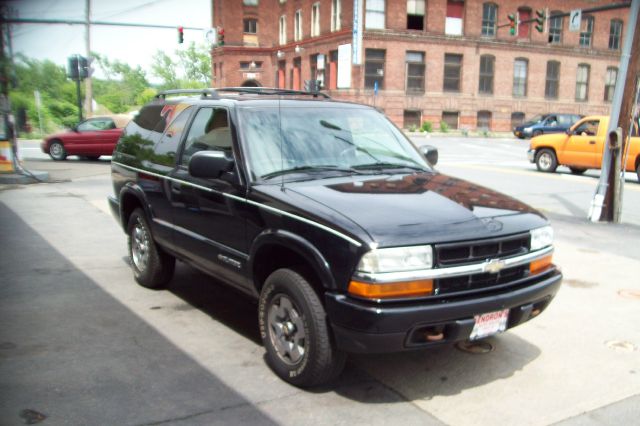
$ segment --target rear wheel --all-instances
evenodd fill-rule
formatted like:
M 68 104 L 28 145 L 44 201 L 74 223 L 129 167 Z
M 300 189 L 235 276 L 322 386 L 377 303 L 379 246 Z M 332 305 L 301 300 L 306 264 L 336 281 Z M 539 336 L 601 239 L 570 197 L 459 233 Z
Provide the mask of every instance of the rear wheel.
M 584 173 L 588 169 L 584 168 L 570 167 L 569 168 L 572 174 L 580 175 Z
M 128 241 L 129 255 L 135 278 L 138 283 L 146 288 L 157 289 L 164 287 L 172 278 L 175 266 L 175 258 L 163 252 L 154 241 L 147 221 L 144 212 L 139 208 L 134 210 L 130 217 L 128 227 Z
M 548 172 L 554 172 L 557 167 L 557 159 L 555 154 L 553 150 L 549 149 L 543 149 L 538 151 L 535 158 L 536 166 L 539 171 Z
M 66 159 L 67 155 L 66 151 L 63 145 L 60 141 L 54 141 L 50 143 L 49 148 L 49 154 L 53 160 L 57 161 L 61 161 Z
M 267 352 L 267 359 L 274 372 L 283 380 L 300 387 L 316 386 L 330 381 L 339 375 L 345 364 L 346 354 L 337 350 L 333 341 L 323 305 L 314 290 L 304 277 L 291 269 L 279 269 L 272 273 L 267 279 L 261 292 L 259 306 L 259 323 L 262 340 Z

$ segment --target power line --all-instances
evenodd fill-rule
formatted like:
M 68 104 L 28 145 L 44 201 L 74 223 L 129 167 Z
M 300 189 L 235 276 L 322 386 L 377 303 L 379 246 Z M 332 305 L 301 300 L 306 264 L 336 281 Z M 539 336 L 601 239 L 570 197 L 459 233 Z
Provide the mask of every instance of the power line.
M 56 24 L 79 25 L 87 25 L 87 20 L 68 19 L 46 19 L 24 18 L 5 18 L 2 22 L 13 24 Z M 131 23 L 122 22 L 100 21 L 89 20 L 89 25 L 112 26 L 133 27 L 148 28 L 152 28 L 175 29 L 180 26 L 188 30 L 206 30 L 206 28 L 198 27 L 192 27 L 180 25 L 167 25 L 153 24 Z

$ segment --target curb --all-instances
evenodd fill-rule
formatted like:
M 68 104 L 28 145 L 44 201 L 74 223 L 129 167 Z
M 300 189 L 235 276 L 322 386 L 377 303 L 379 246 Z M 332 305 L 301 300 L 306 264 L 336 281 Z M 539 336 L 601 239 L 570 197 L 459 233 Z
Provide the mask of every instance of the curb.
M 23 173 L 12 173 L 0 174 L 0 184 L 29 184 L 49 182 L 49 173 L 44 171 L 26 171 Z

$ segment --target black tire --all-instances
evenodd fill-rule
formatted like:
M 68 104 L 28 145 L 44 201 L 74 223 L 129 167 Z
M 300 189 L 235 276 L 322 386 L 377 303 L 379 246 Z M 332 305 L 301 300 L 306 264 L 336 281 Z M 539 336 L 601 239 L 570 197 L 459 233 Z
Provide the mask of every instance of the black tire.
M 544 132 L 540 130 L 536 130 L 532 132 L 532 137 L 536 137 L 542 135 L 543 133 Z
M 152 289 L 158 289 L 162 288 L 170 281 L 173 276 L 175 265 L 175 258 L 165 253 L 154 241 L 145 214 L 141 208 L 136 208 L 130 216 L 127 229 L 128 231 L 128 248 L 130 261 L 134 274 L 135 279 L 141 286 Z
M 536 166 L 539 171 L 552 173 L 556 170 L 558 165 L 556 156 L 554 151 L 550 149 L 545 148 L 538 151 L 535 157 Z
M 66 159 L 67 155 L 66 151 L 63 144 L 60 141 L 56 140 L 50 143 L 49 148 L 49 154 L 52 159 L 56 161 L 62 161 Z
M 636 172 L 639 184 L 640 182 L 640 163 L 638 163 L 638 165 L 636 167 Z
M 585 168 L 569 167 L 570 170 L 572 174 L 579 175 L 581 175 L 585 173 L 587 169 Z
M 336 378 L 343 370 L 347 354 L 336 349 L 323 305 L 315 291 L 303 276 L 290 269 L 279 269 L 272 273 L 267 279 L 262 289 L 259 302 L 259 324 L 262 340 L 266 350 L 268 363 L 274 372 L 285 381 L 299 387 L 311 387 L 327 383 Z

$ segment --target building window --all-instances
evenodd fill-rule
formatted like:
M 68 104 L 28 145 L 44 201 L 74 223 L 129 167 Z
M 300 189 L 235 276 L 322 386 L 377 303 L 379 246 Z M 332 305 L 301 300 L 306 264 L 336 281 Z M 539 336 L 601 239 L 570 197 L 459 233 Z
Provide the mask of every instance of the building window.
M 243 4 L 246 6 L 258 6 L 258 0 L 243 0 Z
M 366 2 L 365 23 L 365 27 L 368 29 L 385 29 L 385 0 L 369 0 Z
M 484 3 L 483 6 L 482 24 L 481 33 L 484 36 L 490 36 L 492 37 L 496 35 L 496 31 L 497 11 L 498 8 L 496 4 L 492 3 Z
M 463 35 L 463 23 L 464 5 L 464 1 L 452 0 L 447 0 L 446 18 L 445 25 L 445 35 Z
M 591 16 L 582 16 L 582 28 L 580 34 L 579 45 L 582 47 L 591 47 L 594 23 L 594 18 Z
M 513 112 L 511 115 L 511 128 L 513 129 L 518 126 L 524 123 L 525 115 L 523 112 Z
M 576 86 L 576 93 L 575 95 L 576 101 L 588 101 L 588 86 L 589 82 L 590 66 L 587 64 L 579 64 L 577 69 Z
M 320 3 L 316 3 L 312 5 L 311 16 L 311 37 L 316 37 L 320 35 Z
M 615 19 L 611 20 L 610 27 L 609 42 L 608 47 L 612 50 L 616 50 L 620 49 L 620 40 L 622 32 L 623 22 L 620 20 Z
M 294 41 L 300 41 L 302 38 L 302 14 L 301 10 L 297 10 L 295 13 L 294 18 Z
M 384 89 L 384 84 L 385 50 L 375 49 L 365 49 L 365 88 L 370 89 L 374 89 L 376 82 L 378 89 Z
M 489 111 L 478 111 L 477 114 L 477 130 L 480 130 L 487 131 L 491 129 L 491 123 L 492 113 Z
M 448 125 L 449 129 L 454 129 L 452 130 L 458 129 L 458 124 L 459 112 L 455 111 L 456 112 L 448 111 L 443 111 L 442 114 L 442 122 L 446 123 Z
M 530 28 L 531 24 L 525 21 L 531 20 L 531 9 L 526 7 L 522 7 L 518 9 L 518 13 L 519 21 L 523 22 L 518 25 L 517 31 L 517 35 L 518 39 L 529 39 L 530 35 Z
M 406 91 L 410 93 L 424 93 L 425 62 L 425 56 L 424 52 L 408 52 L 406 54 Z
M 331 19 L 331 32 L 336 31 L 341 29 L 341 0 L 332 0 Z
M 241 61 L 240 64 L 240 69 L 243 70 L 251 70 L 258 69 L 262 68 L 262 61 Z
M 556 61 L 548 61 L 547 64 L 546 76 L 545 89 L 545 97 L 549 99 L 557 99 L 558 97 L 559 78 L 560 62 Z
M 257 32 L 257 20 L 255 19 L 244 19 L 243 22 L 243 32 L 249 34 L 256 34 Z
M 561 11 L 554 11 L 549 14 L 553 17 L 549 19 L 549 43 L 556 44 L 562 44 L 563 16 L 554 16 L 561 14 Z
M 604 100 L 608 102 L 612 102 L 615 89 L 616 82 L 617 80 L 618 68 L 614 67 L 608 67 L 606 73 L 605 87 L 604 96 Z
M 407 0 L 407 29 L 414 30 L 424 30 L 425 28 L 424 24 L 425 20 L 425 0 Z
M 310 55 L 310 71 L 311 79 L 317 81 L 320 89 L 324 88 L 324 83 L 325 67 L 325 59 L 324 55 L 320 54 Z
M 493 94 L 494 71 L 495 57 L 491 55 L 482 55 L 480 58 L 479 88 L 479 93 L 484 94 Z
M 403 128 L 408 129 L 412 127 L 417 128 L 421 128 L 421 111 L 409 110 L 404 110 L 403 115 Z
M 460 92 L 460 84 L 462 61 L 463 56 L 456 54 L 445 54 L 444 69 L 444 74 L 443 91 L 454 92 Z
M 286 16 L 282 15 L 279 20 L 279 45 L 283 45 L 287 43 L 286 22 Z
M 527 94 L 527 76 L 528 60 L 523 58 L 517 58 L 514 63 L 513 91 L 513 97 L 525 97 Z

